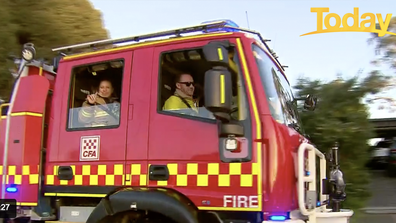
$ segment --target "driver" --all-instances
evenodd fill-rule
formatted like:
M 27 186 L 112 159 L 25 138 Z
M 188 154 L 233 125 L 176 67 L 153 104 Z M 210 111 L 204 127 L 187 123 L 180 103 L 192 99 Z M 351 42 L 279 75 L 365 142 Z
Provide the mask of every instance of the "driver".
M 114 125 L 119 125 L 120 105 L 114 96 L 114 89 L 110 80 L 104 79 L 100 82 L 98 90 L 96 93 L 88 95 L 79 112 L 79 121 L 85 124 L 86 127 L 109 126 Z
M 180 74 L 176 77 L 176 79 L 175 83 L 176 89 L 174 95 L 173 95 L 166 100 L 164 106 L 163 105 L 163 110 L 191 110 L 192 113 L 194 113 L 198 114 L 198 111 L 196 101 L 193 99 L 194 91 L 195 90 L 193 77 L 189 74 L 184 73 Z

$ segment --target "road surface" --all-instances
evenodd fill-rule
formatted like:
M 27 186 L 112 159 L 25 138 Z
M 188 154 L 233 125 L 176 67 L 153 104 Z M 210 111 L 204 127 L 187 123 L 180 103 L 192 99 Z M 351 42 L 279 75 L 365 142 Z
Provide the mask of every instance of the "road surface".
M 377 170 L 373 172 L 373 180 L 370 186 L 372 192 L 372 196 L 368 203 L 366 208 L 363 209 L 364 214 L 362 214 L 357 223 L 396 223 L 396 178 L 390 178 L 386 176 L 385 171 Z

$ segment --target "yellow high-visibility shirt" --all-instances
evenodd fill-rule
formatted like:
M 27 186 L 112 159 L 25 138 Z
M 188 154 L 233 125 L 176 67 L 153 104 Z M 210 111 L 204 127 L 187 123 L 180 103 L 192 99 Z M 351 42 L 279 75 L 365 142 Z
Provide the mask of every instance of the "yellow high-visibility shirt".
M 190 109 L 186 103 L 180 98 L 177 96 L 173 95 L 167 99 L 163 107 L 163 110 L 177 110 L 186 109 Z M 185 100 L 195 112 L 198 112 L 198 110 L 193 100 L 192 99 L 188 99 L 186 98 Z

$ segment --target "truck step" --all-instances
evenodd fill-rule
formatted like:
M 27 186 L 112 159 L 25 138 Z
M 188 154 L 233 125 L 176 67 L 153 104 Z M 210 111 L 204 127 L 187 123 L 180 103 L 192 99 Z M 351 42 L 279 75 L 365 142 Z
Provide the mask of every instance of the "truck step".
M 66 223 L 85 223 L 95 207 L 91 207 L 71 206 L 61 206 L 60 209 L 59 221 L 55 221 L 53 222 Z

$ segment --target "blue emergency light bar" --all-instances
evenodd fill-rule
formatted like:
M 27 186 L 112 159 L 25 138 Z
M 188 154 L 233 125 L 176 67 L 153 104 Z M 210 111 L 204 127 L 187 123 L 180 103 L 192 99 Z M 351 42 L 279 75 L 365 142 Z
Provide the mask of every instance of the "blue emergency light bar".
M 232 32 L 237 32 L 240 30 L 238 29 L 234 29 L 236 28 L 240 28 L 239 27 L 236 23 L 231 20 L 225 19 L 221 20 L 217 20 L 207 21 L 200 24 L 209 24 L 218 23 L 220 22 L 224 24 L 224 26 L 228 26 L 227 27 L 223 27 L 215 26 L 214 28 L 210 28 L 213 26 L 209 25 L 208 25 L 207 29 L 202 32 L 206 33 L 217 32 L 221 31 Z M 230 28 L 231 27 L 236 27 L 234 28 Z

